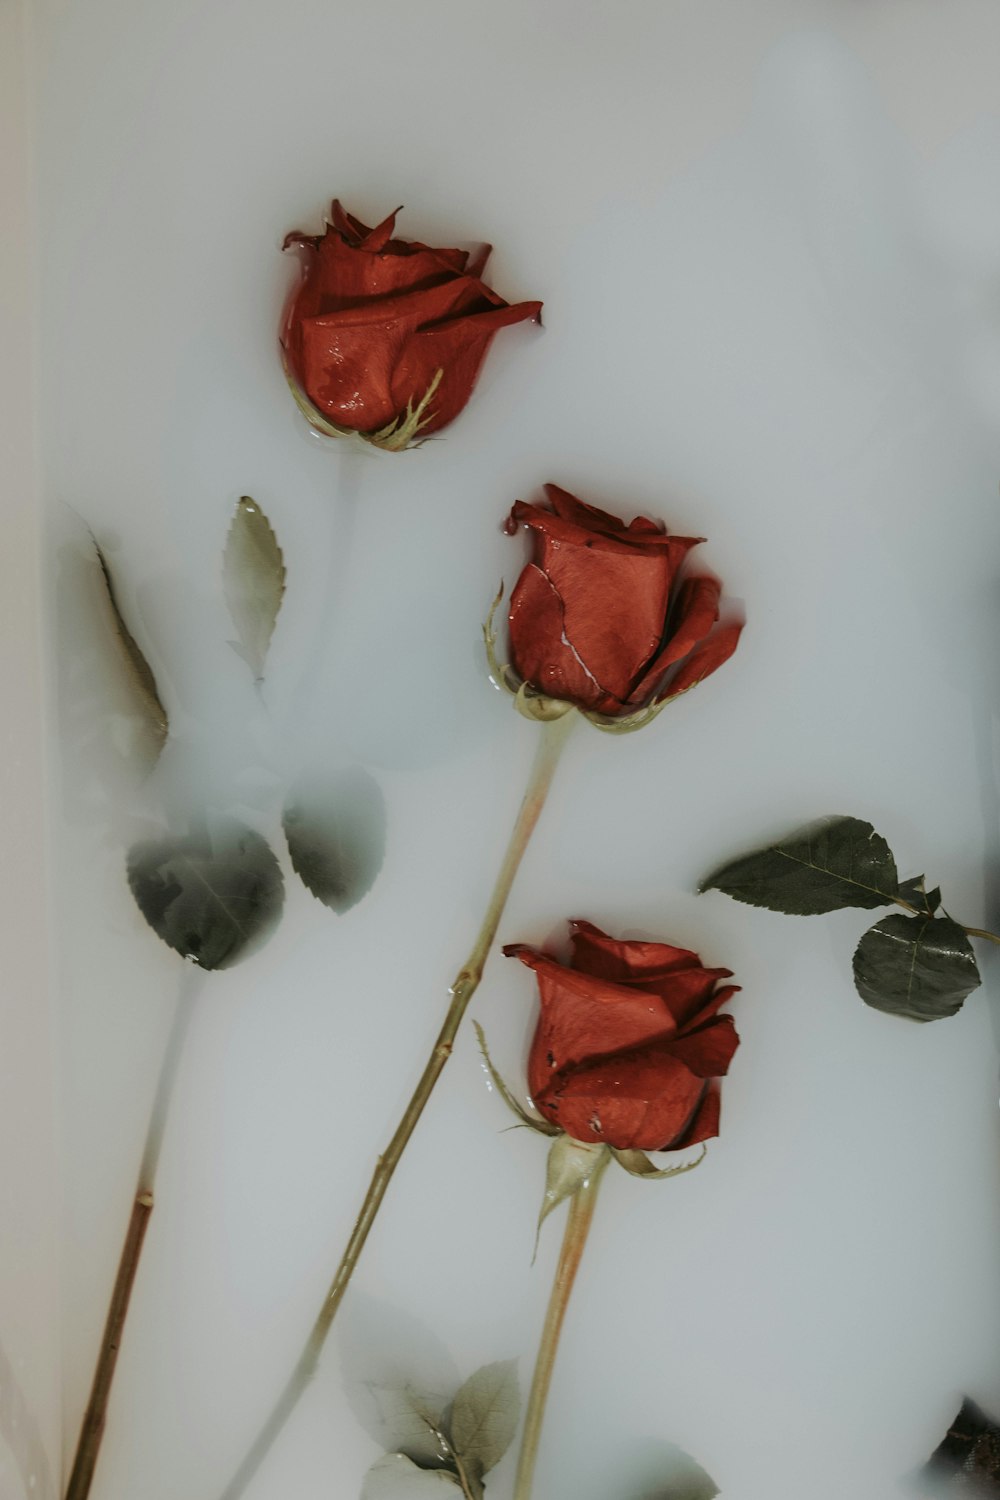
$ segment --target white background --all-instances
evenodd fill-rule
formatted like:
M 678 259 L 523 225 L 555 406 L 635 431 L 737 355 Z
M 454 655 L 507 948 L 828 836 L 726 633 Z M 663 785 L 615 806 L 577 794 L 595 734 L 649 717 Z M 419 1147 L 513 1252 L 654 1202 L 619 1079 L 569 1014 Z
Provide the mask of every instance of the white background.
M 276 834 L 282 782 L 308 756 L 367 763 L 387 796 L 389 855 L 372 897 L 336 919 L 292 882 L 283 927 L 257 958 L 205 981 L 179 1084 L 94 1500 L 213 1500 L 256 1427 L 317 1309 L 371 1168 L 415 1079 L 488 892 L 537 733 L 487 683 L 477 629 L 501 574 L 513 581 L 525 551 L 498 528 L 511 502 L 551 478 L 595 503 L 709 537 L 702 555 L 748 612 L 746 639 L 730 665 L 641 734 L 618 742 L 580 727 L 500 931 L 502 941 L 559 939 L 566 917 L 689 945 L 736 972 L 742 1045 L 725 1088 L 723 1134 L 698 1173 L 665 1185 L 610 1177 L 567 1325 L 539 1464 L 537 1493 L 580 1500 L 645 1500 L 663 1486 L 665 1443 L 696 1454 L 729 1500 L 889 1500 L 941 1437 L 965 1391 L 1000 1416 L 996 966 L 956 1020 L 919 1028 L 868 1011 L 853 992 L 849 960 L 865 914 L 792 921 L 693 892 L 719 860 L 827 811 L 870 817 L 911 875 L 926 869 L 963 922 L 997 921 L 1000 843 L 996 732 L 1000 611 L 1000 130 L 995 87 L 1000 11 L 976 0 L 730 0 L 365 3 L 38 0 L 31 8 L 29 151 L 37 197 L 35 291 L 49 657 L 58 691 L 48 730 L 61 1137 L 63 1450 L 72 1451 L 128 1207 L 156 1070 L 184 970 L 141 922 L 123 880 L 123 848 L 167 806 L 197 795 Z M 318 1379 L 247 1500 L 352 1500 L 377 1449 L 352 1412 L 349 1386 L 412 1351 L 429 1375 L 518 1355 L 526 1386 L 559 1238 L 553 1222 L 529 1265 L 545 1147 L 508 1123 L 485 1083 L 468 1029 L 393 1188 Z M 407 456 L 350 459 L 306 434 L 287 396 L 274 346 L 279 311 L 296 268 L 277 248 L 288 228 L 316 229 L 333 193 L 371 223 L 402 201 L 401 232 L 438 244 L 494 242 L 490 280 L 508 299 L 543 298 L 545 326 L 501 333 L 471 406 L 443 439 Z M 262 707 L 228 641 L 218 564 L 229 515 L 245 491 L 272 517 L 290 574 Z M 36 940 L 10 944 L 40 1163 L 21 1218 L 38 1226 L 38 1259 L 11 1258 L 0 1338 L 32 1350 L 24 1380 L 51 1434 L 49 1319 L 33 1346 L 17 1323 L 45 1266 L 48 1090 Z M 101 537 L 172 716 L 175 738 L 151 786 L 129 778 L 116 670 L 79 516 Z M 495 956 L 474 1008 L 508 1077 L 517 1078 L 534 1011 L 528 972 Z M 5 781 L 9 828 L 39 807 L 27 771 Z M 31 541 L 10 528 L 2 567 L 15 583 L 31 576 Z M 31 921 L 36 844 L 22 838 L 17 891 Z M 26 1166 L 17 1131 L 5 1131 L 13 1182 Z M 31 643 L 24 611 L 10 625 L 12 657 Z M 495 1500 L 510 1492 L 512 1460 L 489 1483 Z

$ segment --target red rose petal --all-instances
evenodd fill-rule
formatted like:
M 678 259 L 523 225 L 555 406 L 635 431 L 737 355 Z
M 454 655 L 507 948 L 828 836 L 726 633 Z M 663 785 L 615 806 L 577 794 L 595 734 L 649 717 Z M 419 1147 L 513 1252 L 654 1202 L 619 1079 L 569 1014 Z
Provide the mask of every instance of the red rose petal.
M 670 553 L 663 550 L 650 553 L 623 546 L 612 551 L 607 543 L 602 550 L 588 544 L 569 546 L 546 540 L 541 565 L 563 601 L 566 636 L 571 646 L 598 681 L 620 703 L 627 701 L 633 683 L 658 647 L 668 603 L 672 573 Z
M 620 518 L 581 501 L 569 492 L 552 483 L 545 483 L 544 492 L 556 515 L 571 522 L 587 531 L 594 531 L 610 535 L 618 535 L 626 530 L 625 524 Z M 656 534 L 662 534 L 662 528 L 649 523 Z
M 740 992 L 741 986 L 730 985 L 720 987 L 697 1011 L 687 1016 L 683 1023 L 683 1032 L 690 1033 L 695 1031 L 716 1015 L 721 1006 L 728 1002 L 735 994 Z M 710 971 L 720 978 L 729 978 L 731 970 Z
M 661 1148 L 651 1147 L 646 1149 L 680 1150 L 719 1135 L 721 1097 L 719 1089 L 710 1085 L 705 1091 L 692 1119 L 678 1137 L 668 1141 Z
M 677 1026 L 669 1009 L 658 996 L 627 990 L 569 969 L 536 950 L 521 944 L 505 949 L 506 956 L 514 956 L 535 970 L 539 986 L 540 1014 L 529 1057 L 529 1087 L 534 1095 L 555 1075 L 606 1054 L 632 1049 L 640 1045 L 674 1036 Z
M 346 211 L 338 199 L 333 199 L 331 206 L 331 222 L 334 228 L 352 243 L 360 243 L 371 233 L 371 229 L 357 218 Z
M 683 664 L 668 684 L 663 696 L 670 697 L 694 686 L 709 676 L 730 658 L 735 651 L 743 626 L 739 624 L 722 627 L 716 630 Z
M 687 1129 L 704 1091 L 704 1082 L 672 1055 L 670 1042 L 661 1047 L 626 1053 L 574 1069 L 571 1074 L 556 1077 L 544 1091 L 531 1091 L 536 1105 L 578 1140 L 601 1140 L 618 1149 L 658 1149 Z
M 654 694 L 667 668 L 684 657 L 710 632 L 718 617 L 718 609 L 721 587 L 716 579 L 699 577 L 684 580 L 678 592 L 677 603 L 670 613 L 675 617 L 667 640 L 649 668 L 634 688 L 630 699 L 638 705 L 647 702 Z
M 376 298 L 397 296 L 403 293 L 418 295 L 424 291 L 462 281 L 477 297 L 480 284 L 476 279 L 459 276 L 432 250 L 426 249 L 407 255 L 374 254 L 366 249 L 353 246 L 334 230 L 330 230 L 317 247 L 317 259 L 309 275 L 310 297 L 317 301 L 316 311 L 333 313 L 359 306 Z M 407 308 L 407 321 L 411 325 L 441 316 L 454 305 L 454 299 L 445 298 L 432 312 L 417 314 Z M 304 307 L 302 316 L 309 316 L 309 309 Z
M 292 366 L 305 392 L 316 407 L 338 424 L 362 431 L 373 431 L 390 423 L 406 409 L 405 398 L 400 406 L 397 393 L 397 371 L 406 348 L 423 320 L 437 320 L 464 303 L 475 290 L 466 277 L 455 279 L 417 292 L 375 299 L 343 311 L 300 320 L 299 329 L 299 353 Z M 430 376 L 417 396 L 418 401 L 428 387 Z
M 511 595 L 509 614 L 509 635 L 512 665 L 519 676 L 550 696 L 595 710 L 610 701 L 602 686 L 585 667 L 566 639 L 562 601 L 551 583 L 539 568 L 530 563 L 523 571 Z
M 573 920 L 570 924 L 573 952 L 572 967 L 582 972 L 619 981 L 645 978 L 652 974 L 659 976 L 673 969 L 694 966 L 701 967 L 699 958 L 694 952 L 662 943 L 638 940 L 616 940 L 593 924 L 583 920 Z
M 726 1015 L 715 1017 L 700 1029 L 682 1034 L 670 1041 L 669 1048 L 672 1056 L 682 1062 L 694 1075 L 704 1079 L 724 1076 L 739 1045 L 739 1039 L 732 1016 Z
M 422 430 L 426 437 L 454 419 L 467 403 L 492 340 L 499 329 L 538 316 L 541 303 L 524 303 L 511 306 L 505 304 L 452 317 L 432 327 L 422 327 L 406 342 L 393 381 L 395 398 L 400 411 L 411 401 L 416 405 L 440 369 L 443 373 L 427 413 L 429 419 Z M 469 277 L 470 288 L 479 284 Z

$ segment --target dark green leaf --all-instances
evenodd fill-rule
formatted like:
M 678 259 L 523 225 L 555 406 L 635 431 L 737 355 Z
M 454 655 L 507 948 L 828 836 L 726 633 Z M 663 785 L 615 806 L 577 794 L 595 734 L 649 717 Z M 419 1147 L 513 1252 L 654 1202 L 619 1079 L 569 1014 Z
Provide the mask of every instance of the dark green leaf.
M 515 1360 L 487 1365 L 476 1372 L 464 1383 L 455 1396 L 450 1415 L 450 1436 L 453 1447 L 465 1465 L 471 1465 L 484 1474 L 498 1463 L 513 1440 L 517 1427 L 519 1408 L 519 1394 Z
M 154 675 L 146 659 L 127 626 L 120 607 L 112 574 L 104 552 L 93 538 L 118 645 L 129 684 L 140 711 L 152 744 L 151 760 L 155 761 L 166 742 L 169 732 L 168 716 L 160 699 Z
M 360 1500 L 453 1500 L 460 1500 L 461 1491 L 457 1477 L 447 1469 L 422 1469 L 403 1454 L 389 1454 L 376 1461 L 368 1471 L 363 1482 Z
M 722 867 L 701 884 L 700 890 L 718 889 L 740 901 L 789 914 L 814 915 L 849 907 L 872 908 L 892 903 L 897 891 L 898 879 L 894 858 L 885 840 L 876 833 L 871 824 L 855 818 L 838 816 L 826 818 L 799 830 L 777 844 L 738 859 Z
M 940 904 L 941 895 L 939 887 L 927 892 L 925 886 L 925 876 L 919 876 L 900 884 L 898 894 L 899 898 L 922 912 L 933 915 Z
M 973 1402 L 966 1398 L 944 1439 L 931 1457 L 923 1472 L 925 1477 L 946 1488 L 935 1488 L 934 1494 L 988 1497 L 1000 1496 L 1000 1427 L 986 1416 Z
M 238 503 L 227 537 L 223 559 L 223 585 L 226 602 L 238 635 L 237 650 L 250 667 L 256 680 L 262 679 L 265 660 L 284 594 L 286 573 L 282 553 L 273 530 L 265 514 L 250 496 L 242 496 Z
M 267 841 L 242 824 L 230 823 L 213 831 L 178 837 L 170 836 L 134 845 L 127 856 L 127 877 L 134 897 L 147 922 L 164 942 L 208 971 L 230 966 L 265 939 L 280 916 L 284 897 L 282 873 Z
M 881 920 L 863 936 L 854 954 L 854 981 L 863 1000 L 878 1010 L 920 1021 L 928 1021 L 956 1014 L 965 999 L 981 982 L 972 946 L 963 929 L 948 917 L 909 916 L 898 912 Z
M 295 784 L 287 800 L 282 818 L 292 864 L 312 895 L 340 914 L 354 906 L 371 889 L 384 859 L 386 834 L 384 798 L 376 781 L 362 768 L 353 767 L 322 778 L 303 777 Z

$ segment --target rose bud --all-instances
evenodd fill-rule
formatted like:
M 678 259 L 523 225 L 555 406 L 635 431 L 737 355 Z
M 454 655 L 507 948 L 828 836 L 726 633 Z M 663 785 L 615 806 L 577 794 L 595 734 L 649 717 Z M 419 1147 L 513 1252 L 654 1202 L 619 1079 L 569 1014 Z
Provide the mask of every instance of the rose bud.
M 480 279 L 491 249 L 487 245 L 472 259 L 467 251 L 435 248 L 394 237 L 395 212 L 372 230 L 333 201 L 332 219 L 321 236 L 290 232 L 283 247 L 297 246 L 306 254 L 304 276 L 288 312 L 281 340 L 290 384 L 302 410 L 317 429 L 336 436 L 356 433 L 377 446 L 396 451 L 447 426 L 466 405 L 492 338 L 501 327 L 539 317 L 542 303 L 534 301 L 510 305 Z
M 640 516 L 628 523 L 581 501 L 553 483 L 544 487 L 551 508 L 516 501 L 506 527 L 511 533 L 523 522 L 534 534 L 535 556 L 522 572 L 510 598 L 509 631 L 512 670 L 496 665 L 490 621 L 485 629 L 492 669 L 502 684 L 518 692 L 518 707 L 558 700 L 577 708 L 601 728 L 622 731 L 646 724 L 667 703 L 711 674 L 734 652 L 742 626 L 718 623 L 720 583 L 709 576 L 680 577 L 686 555 L 701 539 L 668 535 L 656 522 Z M 544 707 L 529 716 L 545 717 Z
M 571 922 L 572 956 L 567 966 L 528 945 L 514 944 L 503 949 L 536 971 L 541 1011 L 529 1054 L 528 1083 L 535 1106 L 543 1117 L 578 1142 L 603 1144 L 615 1151 L 678 1150 L 719 1134 L 719 1090 L 715 1080 L 726 1074 L 739 1040 L 731 1017 L 717 1013 L 739 988 L 716 983 L 732 976 L 728 969 L 705 969 L 695 953 L 663 943 L 615 940 L 588 922 Z

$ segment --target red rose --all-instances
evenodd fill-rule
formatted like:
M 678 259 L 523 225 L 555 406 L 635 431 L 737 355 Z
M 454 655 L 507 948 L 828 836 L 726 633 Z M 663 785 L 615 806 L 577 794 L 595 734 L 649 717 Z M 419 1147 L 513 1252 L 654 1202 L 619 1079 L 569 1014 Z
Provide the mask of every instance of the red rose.
M 517 501 L 510 514 L 508 530 L 523 522 L 536 534 L 535 558 L 521 573 L 510 600 L 509 623 L 512 665 L 522 680 L 545 697 L 568 701 L 585 711 L 615 718 L 653 710 L 708 676 L 734 652 L 742 626 L 731 624 L 717 627 L 720 584 L 711 577 L 678 578 L 687 553 L 702 539 L 671 536 L 653 521 L 639 516 L 628 525 L 551 484 L 544 486 L 551 510 Z
M 604 1143 L 614 1149 L 671 1150 L 685 1147 L 719 1134 L 719 1092 L 712 1080 L 725 1075 L 739 1041 L 732 1018 L 716 1012 L 739 988 L 731 985 L 716 989 L 716 981 L 731 977 L 727 969 L 705 969 L 694 952 L 655 942 L 615 941 L 588 922 L 571 923 L 573 953 L 568 967 L 527 945 L 509 945 L 504 950 L 536 971 L 542 1011 L 529 1053 L 528 1086 L 541 1115 L 580 1142 Z
M 492 338 L 501 327 L 540 315 L 541 302 L 509 305 L 480 279 L 491 248 L 486 246 L 471 262 L 467 251 L 435 248 L 393 237 L 395 212 L 372 230 L 333 201 L 332 220 L 321 237 L 290 232 L 283 247 L 300 246 L 307 254 L 305 275 L 288 314 L 282 340 L 291 379 L 317 413 L 339 432 L 357 432 L 390 448 L 404 447 L 418 432 L 424 437 L 451 422 L 466 405 Z

